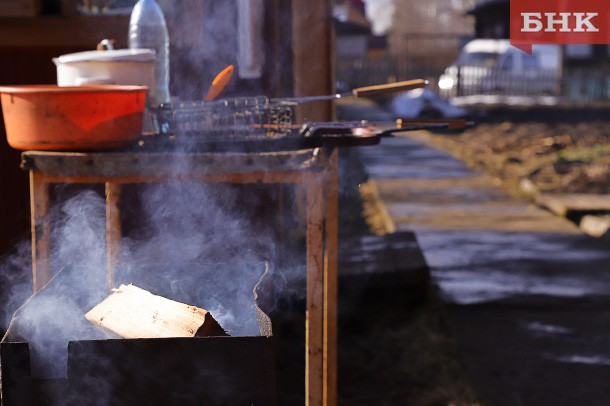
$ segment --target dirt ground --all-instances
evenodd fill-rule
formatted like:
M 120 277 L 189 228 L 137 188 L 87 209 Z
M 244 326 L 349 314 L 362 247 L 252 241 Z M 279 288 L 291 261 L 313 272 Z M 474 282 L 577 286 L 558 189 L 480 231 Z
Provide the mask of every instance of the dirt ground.
M 559 107 L 472 108 L 474 126 L 466 131 L 448 136 L 444 134 L 433 137 L 439 146 L 447 150 L 473 167 L 490 174 L 503 182 L 516 193 L 530 193 L 534 191 L 550 193 L 583 193 L 604 194 L 610 192 L 610 105 L 597 104 Z

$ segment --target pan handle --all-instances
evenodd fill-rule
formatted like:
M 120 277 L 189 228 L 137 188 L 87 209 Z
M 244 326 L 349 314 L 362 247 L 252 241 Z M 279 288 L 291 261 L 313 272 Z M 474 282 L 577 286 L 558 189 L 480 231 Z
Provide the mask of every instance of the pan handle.
M 369 86 L 356 88 L 352 90 L 353 96 L 358 97 L 364 97 L 390 93 L 394 92 L 411 90 L 426 87 L 429 81 L 422 79 L 414 79 L 411 80 L 386 84 Z

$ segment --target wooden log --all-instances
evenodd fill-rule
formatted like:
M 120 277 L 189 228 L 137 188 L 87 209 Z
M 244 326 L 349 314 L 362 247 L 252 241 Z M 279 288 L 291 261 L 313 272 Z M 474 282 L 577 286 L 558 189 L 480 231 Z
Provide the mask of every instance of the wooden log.
M 130 284 L 131 285 L 122 285 L 85 315 L 86 319 L 96 326 L 113 333 L 123 338 L 165 338 L 205 336 L 224 336 L 228 335 L 207 310 L 178 302 L 156 295 Z

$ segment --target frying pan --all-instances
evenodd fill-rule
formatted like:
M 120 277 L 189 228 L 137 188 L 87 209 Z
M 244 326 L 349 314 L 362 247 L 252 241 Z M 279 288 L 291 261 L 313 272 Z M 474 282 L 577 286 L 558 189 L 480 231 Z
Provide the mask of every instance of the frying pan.
M 329 147 L 374 145 L 379 143 L 382 137 L 392 136 L 396 133 L 428 129 L 465 129 L 473 124 L 472 122 L 462 119 L 399 119 L 394 122 L 380 122 L 374 123 L 365 121 L 357 122 L 311 122 L 305 123 L 299 128 L 299 133 L 305 140 L 309 140 L 309 146 L 314 147 L 324 146 Z

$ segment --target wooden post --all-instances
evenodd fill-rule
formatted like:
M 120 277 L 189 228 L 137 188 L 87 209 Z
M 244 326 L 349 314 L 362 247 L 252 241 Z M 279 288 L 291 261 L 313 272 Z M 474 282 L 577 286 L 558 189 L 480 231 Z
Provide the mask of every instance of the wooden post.
M 338 176 L 339 162 L 338 149 L 335 148 L 330 154 L 327 180 L 325 184 L 326 207 L 325 228 L 326 242 L 325 240 L 324 278 L 324 396 L 325 405 L 330 406 L 336 405 L 337 376 L 337 341 L 338 337 L 337 330 L 338 274 L 338 194 L 339 181 Z
M 32 258 L 33 286 L 33 292 L 37 292 L 51 279 L 50 258 L 50 221 L 48 213 L 49 209 L 49 184 L 44 180 L 45 176 L 41 172 L 34 170 L 30 170 L 30 188 L 31 222 Z
M 105 186 L 106 202 L 106 230 L 107 262 L 107 270 L 108 284 L 109 288 L 114 288 L 114 275 L 115 269 L 118 264 L 120 256 L 120 244 L 122 235 L 120 209 L 119 207 L 121 195 L 121 185 L 118 183 L 106 182 Z
M 331 95 L 335 91 L 334 80 L 334 51 L 332 21 L 331 2 L 324 0 L 292 0 L 292 15 L 293 27 L 292 31 L 293 45 L 293 60 L 294 92 L 295 96 Z M 297 120 L 322 121 L 332 120 L 334 105 L 330 102 L 316 102 L 300 105 L 297 110 Z
M 324 347 L 324 319 L 323 315 L 324 297 L 324 290 L 323 286 L 324 278 L 323 225 L 324 219 L 323 190 L 323 180 L 321 175 L 316 176 L 307 176 L 306 180 L 307 222 L 306 252 L 307 258 L 307 292 L 306 315 L 306 335 L 305 340 L 306 346 L 305 397 L 306 405 L 322 405 L 324 388 L 324 361 L 323 357 Z

